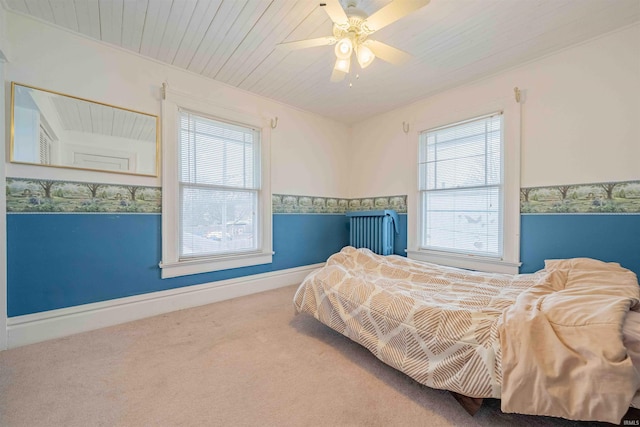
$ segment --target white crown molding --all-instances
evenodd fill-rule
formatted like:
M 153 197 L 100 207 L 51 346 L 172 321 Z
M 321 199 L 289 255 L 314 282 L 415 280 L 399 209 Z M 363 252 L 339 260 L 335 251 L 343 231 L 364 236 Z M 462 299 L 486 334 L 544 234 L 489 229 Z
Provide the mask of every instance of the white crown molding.
M 12 348 L 119 324 L 174 311 L 208 304 L 300 283 L 310 272 L 323 266 L 324 262 L 305 266 L 191 286 L 77 306 L 8 318 L 7 322 L 8 348 Z

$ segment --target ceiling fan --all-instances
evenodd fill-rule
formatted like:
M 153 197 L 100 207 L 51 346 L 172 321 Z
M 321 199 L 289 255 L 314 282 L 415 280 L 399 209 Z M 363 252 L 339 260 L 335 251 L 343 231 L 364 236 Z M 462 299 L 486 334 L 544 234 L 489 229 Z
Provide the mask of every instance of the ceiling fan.
M 335 45 L 336 60 L 331 77 L 332 82 L 341 82 L 350 71 L 352 54 L 354 54 L 359 65 L 363 69 L 370 65 L 376 57 L 392 64 L 399 64 L 411 58 L 408 53 L 386 44 L 367 38 L 374 32 L 398 20 L 420 8 L 427 5 L 431 0 L 395 0 L 369 16 L 357 7 L 356 1 L 350 0 L 345 11 L 342 7 L 339 0 L 326 0 L 320 4 L 333 22 L 333 36 L 329 36 L 311 39 L 282 43 L 277 47 L 294 50 L 320 46 Z

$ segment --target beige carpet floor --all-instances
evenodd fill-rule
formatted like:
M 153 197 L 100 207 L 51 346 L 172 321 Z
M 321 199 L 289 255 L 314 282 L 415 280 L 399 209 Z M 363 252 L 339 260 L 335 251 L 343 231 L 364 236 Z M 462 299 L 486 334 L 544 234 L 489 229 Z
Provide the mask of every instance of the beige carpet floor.
M 473 419 L 462 409 L 449 393 L 425 387 L 380 362 L 366 350 L 306 315 L 295 316 L 291 301 L 296 288 L 292 286 L 236 299 L 172 313 L 64 338 L 0 352 L 0 426 L 392 426 L 583 426 L 588 424 L 550 418 L 502 414 L 498 400 L 488 400 Z

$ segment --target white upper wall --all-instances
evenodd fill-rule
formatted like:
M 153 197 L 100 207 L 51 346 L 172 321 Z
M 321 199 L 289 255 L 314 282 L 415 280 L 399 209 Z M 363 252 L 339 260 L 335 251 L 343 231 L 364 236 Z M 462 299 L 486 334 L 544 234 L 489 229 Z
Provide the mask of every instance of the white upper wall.
M 416 161 L 412 148 L 419 128 L 437 122 L 444 112 L 459 111 L 463 117 L 464 112 L 509 96 L 513 100 L 513 88 L 518 87 L 523 91 L 522 116 L 521 187 L 640 179 L 640 25 L 637 24 L 488 78 L 438 94 L 412 104 L 358 123 L 352 127 L 350 160 L 349 197 L 407 194 L 412 163 Z M 402 129 L 402 121 L 411 123 L 411 131 L 407 136 Z
M 349 127 L 341 123 L 276 102 L 85 38 L 20 15 L 2 11 L 7 15 L 6 31 L 11 47 L 11 62 L 7 64 L 6 79 L 154 114 L 160 114 L 160 85 L 166 81 L 172 89 L 208 98 L 214 103 L 266 117 L 278 117 L 278 127 L 272 133 L 272 192 L 277 193 L 341 197 L 358 197 L 404 194 L 408 191 L 413 154 L 412 149 L 418 126 L 436 122 L 443 112 L 466 111 L 499 99 L 513 97 L 513 87 L 523 90 L 521 186 L 536 186 L 640 179 L 637 161 L 640 157 L 640 26 L 635 25 L 480 81 L 446 91 L 402 108 L 369 119 Z M 93 172 L 7 164 L 7 176 L 160 185 L 159 179 Z M 408 136 L 402 130 L 402 121 L 412 125 Z
M 155 61 L 91 40 L 14 13 L 7 12 L 8 36 L 12 49 L 11 61 L 7 67 L 5 79 L 106 103 L 117 106 L 159 115 L 161 110 L 161 84 L 166 81 L 171 89 L 203 98 L 221 106 L 268 118 L 278 117 L 278 126 L 272 133 L 271 143 L 272 165 L 272 192 L 277 193 L 335 197 L 347 197 L 348 166 L 347 162 L 349 129 L 347 125 L 273 101 Z M 74 170 L 12 164 L 7 164 L 7 177 L 33 177 L 80 181 L 96 180 L 113 183 L 131 183 L 141 185 L 160 185 L 160 179 Z

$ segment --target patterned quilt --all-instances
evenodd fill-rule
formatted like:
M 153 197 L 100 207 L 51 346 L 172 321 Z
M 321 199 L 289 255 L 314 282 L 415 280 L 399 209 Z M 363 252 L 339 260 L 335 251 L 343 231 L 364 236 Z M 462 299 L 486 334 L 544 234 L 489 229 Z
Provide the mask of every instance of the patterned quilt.
M 368 250 L 347 247 L 328 259 L 326 266 L 310 274 L 295 293 L 294 304 L 298 312 L 306 312 L 340 333 L 364 346 L 382 361 L 429 387 L 453 391 L 470 397 L 487 398 L 500 398 L 502 379 L 500 341 L 498 335 L 498 322 L 505 309 L 513 304 L 519 294 L 545 278 L 546 273 L 511 275 L 473 272 L 415 261 L 398 256 L 379 256 Z

